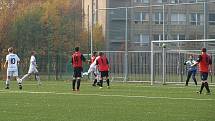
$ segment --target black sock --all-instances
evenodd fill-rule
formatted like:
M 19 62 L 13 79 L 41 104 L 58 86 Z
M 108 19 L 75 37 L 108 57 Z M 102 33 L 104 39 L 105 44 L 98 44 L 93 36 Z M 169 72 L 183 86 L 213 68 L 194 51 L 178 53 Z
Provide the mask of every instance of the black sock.
M 100 80 L 100 87 L 103 87 L 103 80 Z
M 96 85 L 97 81 L 97 79 L 95 79 L 93 84 Z
M 197 81 L 194 75 L 193 74 L 192 78 L 195 83 L 195 85 L 197 85 Z
M 107 86 L 110 86 L 110 82 L 108 78 L 106 81 L 107 81 Z
M 72 88 L 75 89 L 76 79 L 73 79 L 72 84 Z
M 189 72 L 187 76 L 186 84 L 187 86 L 192 73 Z
M 208 93 L 210 93 L 210 91 L 209 86 L 207 82 L 205 82 L 205 87 Z
M 202 93 L 203 87 L 204 89 L 205 83 L 203 81 L 200 89 L 200 93 Z
M 186 85 L 188 85 L 189 79 L 186 80 Z
M 80 88 L 81 79 L 78 79 L 77 82 L 77 90 L 81 89 Z
M 197 82 L 195 78 L 193 79 L 195 83 L 195 85 L 197 85 Z

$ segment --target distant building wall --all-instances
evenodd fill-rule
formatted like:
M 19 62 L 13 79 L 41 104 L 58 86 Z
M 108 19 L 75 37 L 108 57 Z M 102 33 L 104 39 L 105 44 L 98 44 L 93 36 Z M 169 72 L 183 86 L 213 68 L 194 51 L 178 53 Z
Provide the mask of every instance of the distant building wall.
M 215 3 L 207 3 L 207 1 L 204 5 L 204 0 L 97 0 L 95 3 L 94 5 L 96 9 L 107 8 L 132 7 L 137 6 L 146 6 L 144 7 L 139 7 L 128 9 L 128 34 L 129 50 L 149 50 L 150 41 L 154 40 L 173 39 L 171 40 L 182 39 L 194 39 L 215 38 Z M 94 13 L 95 18 L 94 20 L 103 26 L 103 28 L 108 50 L 124 50 L 125 40 L 125 33 L 126 15 L 125 8 L 120 9 L 104 10 L 99 10 Z M 164 8 L 165 11 L 164 16 L 164 32 L 165 34 L 163 38 L 163 5 L 165 5 Z M 182 5 L 186 3 L 193 4 L 191 5 Z M 153 5 L 160 5 L 160 7 L 156 7 Z M 209 2 L 214 0 L 207 0 Z M 87 1 L 93 1 L 91 0 L 84 0 Z M 205 31 L 203 30 L 205 26 Z

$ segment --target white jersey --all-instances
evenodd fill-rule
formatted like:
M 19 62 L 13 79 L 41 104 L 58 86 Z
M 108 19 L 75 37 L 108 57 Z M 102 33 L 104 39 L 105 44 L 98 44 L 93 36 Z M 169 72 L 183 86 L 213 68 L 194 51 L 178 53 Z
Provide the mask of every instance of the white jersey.
M 97 56 L 93 63 L 91 64 L 88 70 L 88 73 L 92 72 L 96 72 L 97 68 L 96 62 L 100 56 Z
M 32 55 L 30 61 L 30 67 L 28 68 L 32 68 L 30 69 L 35 68 L 36 68 L 36 60 L 35 56 Z
M 32 55 L 30 60 L 30 64 L 28 72 L 29 74 L 34 73 L 38 73 L 38 71 L 36 67 L 36 60 L 35 56 Z
M 6 62 L 7 60 L 8 64 L 7 70 L 10 71 L 17 71 L 18 70 L 18 66 L 17 66 L 19 61 L 21 60 L 19 58 L 16 54 L 10 53 L 6 56 Z

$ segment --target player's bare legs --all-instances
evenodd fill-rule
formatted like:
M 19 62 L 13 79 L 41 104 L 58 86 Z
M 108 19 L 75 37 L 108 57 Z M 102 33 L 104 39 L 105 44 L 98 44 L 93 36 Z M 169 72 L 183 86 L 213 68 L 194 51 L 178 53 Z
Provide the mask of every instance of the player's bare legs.
M 20 91 L 22 88 L 22 83 L 19 77 L 17 75 L 16 78 Z
M 21 83 L 28 77 L 32 75 L 34 73 L 27 73 L 29 74 L 25 74 L 20 80 Z M 42 84 L 39 76 L 39 73 L 35 73 L 36 79 L 38 83 L 38 85 L 41 85 Z
M 41 85 L 42 84 L 40 78 L 39 73 L 35 73 L 36 79 L 38 83 L 38 85 Z
M 27 74 L 25 74 L 20 80 L 21 83 L 28 77 L 32 74 L 29 73 Z
M 7 76 L 6 82 L 6 86 L 5 89 L 9 89 L 10 81 L 10 76 Z

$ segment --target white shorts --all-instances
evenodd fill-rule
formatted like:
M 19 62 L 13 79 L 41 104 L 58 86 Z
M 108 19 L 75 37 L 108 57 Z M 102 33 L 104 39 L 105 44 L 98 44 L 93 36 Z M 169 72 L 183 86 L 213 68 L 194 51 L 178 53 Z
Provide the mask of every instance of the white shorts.
M 17 77 L 18 75 L 18 70 L 7 70 L 7 76 L 13 77 Z
M 28 74 L 34 73 L 38 73 L 38 72 L 37 68 L 29 68 Z
M 88 68 L 88 73 L 92 73 L 91 72 L 96 75 L 99 75 L 99 70 L 98 72 L 97 66 L 90 66 L 89 70 Z

